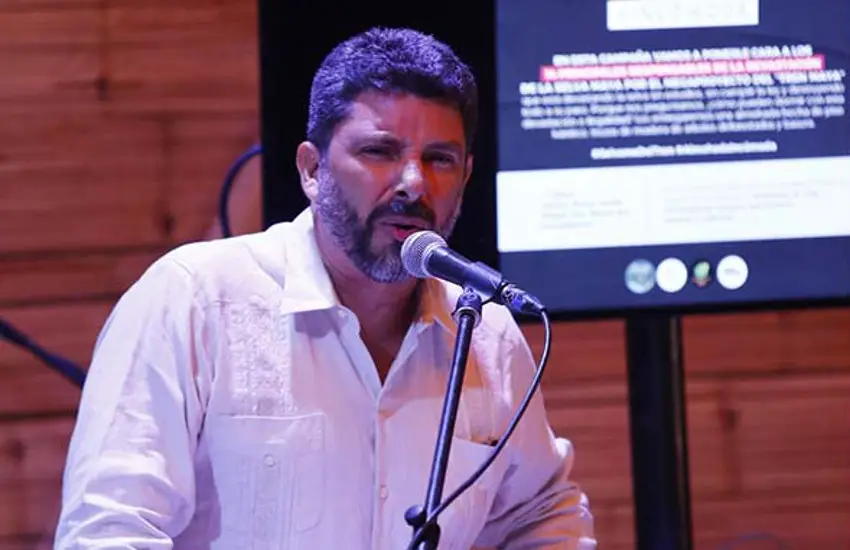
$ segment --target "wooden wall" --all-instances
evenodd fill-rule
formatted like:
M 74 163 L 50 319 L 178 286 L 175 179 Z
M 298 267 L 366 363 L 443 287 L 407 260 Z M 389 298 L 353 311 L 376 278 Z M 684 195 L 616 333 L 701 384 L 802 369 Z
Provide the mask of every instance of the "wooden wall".
M 228 165 L 257 138 L 257 56 L 254 3 L 241 0 L 4 0 L 0 5 L 0 269 L 0 317 L 16 325 L 46 347 L 85 365 L 102 322 L 119 295 L 158 254 L 181 242 L 215 236 L 214 219 L 219 186 Z M 850 548 L 850 324 L 848 309 L 688 318 L 685 323 L 695 528 L 700 550 L 714 549 L 720 541 L 740 534 L 770 532 L 787 539 L 793 549 Z M 559 324 L 545 389 L 554 426 L 575 441 L 578 455 L 576 475 L 592 498 L 603 549 L 633 549 L 624 354 L 621 322 Z M 27 354 L 0 341 L 0 550 L 48 548 L 58 508 L 61 471 L 79 391 Z M 235 198 L 248 214 L 234 223 L 238 233 L 259 227 L 256 162 L 247 169 Z M 529 339 L 539 348 L 540 329 L 528 327 Z
M 1 0 L 0 5 L 0 197 L 0 318 L 10 321 L 46 347 L 83 365 L 89 360 L 95 336 L 117 297 L 158 254 L 179 243 L 202 238 L 214 232 L 219 187 L 231 161 L 258 139 L 258 85 L 256 15 L 253 2 L 235 0 Z M 61 468 L 80 391 L 23 352 L 0 341 L 0 550 L 48 548 L 58 508 Z M 245 174 L 256 178 L 255 164 Z M 236 224 L 237 231 L 252 224 Z

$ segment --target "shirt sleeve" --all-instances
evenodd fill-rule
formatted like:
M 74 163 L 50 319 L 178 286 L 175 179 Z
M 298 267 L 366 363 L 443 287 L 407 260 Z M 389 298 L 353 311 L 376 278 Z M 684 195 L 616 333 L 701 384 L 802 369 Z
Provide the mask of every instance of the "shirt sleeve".
M 593 518 L 587 496 L 570 476 L 575 457 L 574 448 L 569 440 L 555 436 L 548 422 L 542 395 L 539 388 L 503 452 L 511 453 L 512 460 L 495 500 L 490 519 L 478 542 L 480 546 L 512 549 L 530 549 L 596 550 L 597 544 L 594 533 Z M 509 353 L 505 372 L 507 377 L 506 388 L 513 410 L 517 409 L 531 383 L 537 365 L 525 340 L 517 329 L 518 334 Z
M 85 383 L 63 475 L 62 505 L 54 542 L 57 550 L 76 549 L 173 548 L 172 539 L 186 527 L 194 512 L 194 482 L 193 457 L 202 417 L 202 401 L 199 390 L 198 365 L 201 360 L 198 310 L 189 274 L 182 266 L 166 258 L 155 263 L 118 301 L 99 335 Z

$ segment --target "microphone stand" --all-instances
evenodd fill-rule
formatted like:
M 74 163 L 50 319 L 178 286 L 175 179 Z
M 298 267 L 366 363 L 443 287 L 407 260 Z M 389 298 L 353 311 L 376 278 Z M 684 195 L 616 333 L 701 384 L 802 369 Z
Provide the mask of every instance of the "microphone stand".
M 413 506 L 405 512 L 405 521 L 414 529 L 413 538 L 421 537 L 416 550 L 437 550 L 440 536 L 440 528 L 436 521 L 429 524 L 422 533 L 422 529 L 431 515 L 440 504 L 444 487 L 451 445 L 473 330 L 480 322 L 483 303 L 481 296 L 475 291 L 465 287 L 463 292 L 458 299 L 453 316 L 458 326 L 446 397 L 443 404 L 442 414 L 432 463 L 429 482 L 424 506 Z

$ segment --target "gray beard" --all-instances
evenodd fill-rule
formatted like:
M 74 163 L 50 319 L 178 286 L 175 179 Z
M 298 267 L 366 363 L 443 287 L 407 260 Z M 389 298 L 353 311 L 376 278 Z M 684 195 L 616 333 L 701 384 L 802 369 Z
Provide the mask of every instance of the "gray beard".
M 392 283 L 406 280 L 411 277 L 405 269 L 401 259 L 402 242 L 394 242 L 380 252 L 372 251 L 372 245 L 376 221 L 370 214 L 364 222 L 360 220 L 355 209 L 345 198 L 340 188 L 325 168 L 320 165 L 317 175 L 318 189 L 315 207 L 322 221 L 329 231 L 336 245 L 343 250 L 348 258 L 359 270 L 373 281 L 381 283 Z M 446 240 L 451 233 L 459 216 L 459 208 L 440 232 Z

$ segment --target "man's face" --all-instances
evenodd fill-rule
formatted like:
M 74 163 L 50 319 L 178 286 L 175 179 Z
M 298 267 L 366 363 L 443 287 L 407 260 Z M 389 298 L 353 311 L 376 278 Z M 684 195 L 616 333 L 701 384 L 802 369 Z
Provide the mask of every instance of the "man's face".
M 425 229 L 436 231 L 446 238 L 451 234 L 460 211 L 461 198 L 472 167 L 472 158 L 465 154 L 465 138 L 462 117 L 456 109 L 443 104 L 409 95 L 393 95 L 372 92 L 361 95 L 351 106 L 349 117 L 337 126 L 325 156 L 320 163 L 316 176 L 318 187 L 314 204 L 317 214 L 332 236 L 335 243 L 358 269 L 375 281 L 389 283 L 408 278 L 400 257 L 401 246 L 406 237 L 417 231 Z

